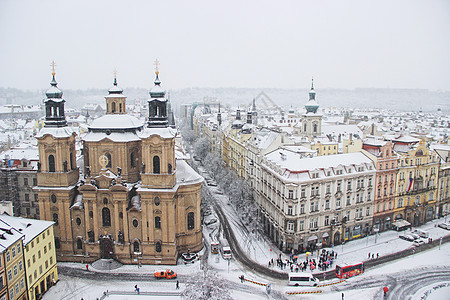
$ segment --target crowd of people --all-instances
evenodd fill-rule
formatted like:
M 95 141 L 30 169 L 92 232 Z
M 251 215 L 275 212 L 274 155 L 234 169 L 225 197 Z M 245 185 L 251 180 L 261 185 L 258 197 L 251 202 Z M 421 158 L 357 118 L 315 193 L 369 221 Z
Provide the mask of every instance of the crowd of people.
M 297 255 L 291 254 L 288 259 L 282 259 L 281 254 L 278 257 L 275 262 L 273 258 L 269 261 L 268 266 L 273 267 L 276 261 L 276 266 L 282 270 L 289 268 L 291 272 L 305 272 L 308 268 L 311 272 L 317 268 L 322 271 L 325 271 L 332 266 L 334 261 L 337 257 L 338 253 L 333 250 L 329 251 L 324 249 L 321 250 L 317 250 L 317 255 L 315 259 L 310 251 L 306 253 L 306 258 L 304 261 L 300 261 Z

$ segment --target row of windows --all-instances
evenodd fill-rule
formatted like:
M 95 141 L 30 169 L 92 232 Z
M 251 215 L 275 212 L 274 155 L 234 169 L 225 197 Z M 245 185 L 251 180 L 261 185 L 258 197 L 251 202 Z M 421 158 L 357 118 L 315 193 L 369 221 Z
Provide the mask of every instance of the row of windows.
M 18 295 L 21 291 L 25 289 L 25 285 L 23 277 L 20 281 L 20 286 L 19 283 L 16 283 L 14 288 L 11 288 L 9 292 L 10 298 L 11 299 L 15 298 L 14 297 L 14 295 Z M 6 296 L 2 296 L 5 298 L 0 299 L 1 300 L 5 299 L 6 300 Z
M 106 207 L 102 209 L 102 223 L 103 227 L 111 227 L 111 223 L 110 210 Z M 187 221 L 188 229 L 193 229 L 195 226 L 195 217 L 193 212 L 189 212 L 187 216 Z M 160 229 L 161 227 L 161 217 L 157 216 L 156 215 L 154 225 L 155 223 L 155 228 Z M 59 218 L 57 213 L 53 213 L 53 220 L 58 226 L 58 220 Z M 135 228 L 138 227 L 139 223 L 137 219 L 133 219 L 132 223 Z M 82 221 L 78 216 L 75 221 L 78 226 L 80 226 Z
M 44 270 L 43 265 L 40 265 L 38 269 L 39 269 L 39 275 L 41 275 L 47 271 L 47 269 L 53 265 L 53 257 L 50 257 L 50 259 L 45 261 L 44 264 L 45 268 Z M 29 280 L 29 284 L 32 285 L 33 279 L 33 277 L 35 281 L 36 279 L 37 281 L 38 273 L 37 269 L 36 269 L 33 274 L 30 274 L 28 280 Z
M 29 185 L 28 178 L 24 178 L 24 186 L 28 186 Z M 33 178 L 33 186 L 37 186 L 37 178 Z
M 55 162 L 55 158 L 52 154 L 48 156 L 48 168 L 49 172 L 54 172 L 56 171 Z M 73 154 L 74 153 L 70 153 L 70 169 L 73 170 L 75 169 Z M 67 172 L 68 170 L 67 161 L 64 161 L 63 164 L 63 168 L 64 172 Z
M 329 226 L 331 222 L 331 217 L 333 217 L 334 221 L 336 222 L 340 222 L 340 213 L 335 213 L 334 217 L 332 216 L 325 216 L 323 220 L 323 226 Z M 319 220 L 318 218 L 311 218 L 310 220 L 309 229 L 316 229 L 318 228 Z M 354 214 L 355 219 L 358 219 L 363 218 L 364 213 L 364 209 L 362 208 L 357 208 L 354 213 Z M 287 227 L 286 229 L 291 232 L 295 230 L 295 222 L 291 221 L 287 223 Z M 298 231 L 302 231 L 305 230 L 305 222 L 304 220 L 300 220 L 298 224 Z M 351 217 L 351 212 L 347 211 L 344 215 L 346 221 L 349 221 Z M 370 216 L 370 207 L 366 207 L 366 216 Z
M 6 262 L 10 262 L 11 260 L 11 255 L 13 259 L 16 255 L 17 255 L 21 253 L 22 245 L 20 243 L 15 246 L 11 247 L 11 250 L 8 250 L 6 253 Z
M 40 236 L 37 236 L 36 238 L 29 243 L 26 247 L 26 251 L 27 253 L 30 249 L 30 245 L 32 250 L 33 247 L 34 249 L 35 242 L 36 240 L 36 245 L 39 244 L 40 240 Z M 43 241 L 46 237 L 47 236 L 45 235 L 50 236 L 50 229 L 48 229 L 42 233 L 42 239 Z M 49 242 L 49 249 L 51 246 L 51 242 Z

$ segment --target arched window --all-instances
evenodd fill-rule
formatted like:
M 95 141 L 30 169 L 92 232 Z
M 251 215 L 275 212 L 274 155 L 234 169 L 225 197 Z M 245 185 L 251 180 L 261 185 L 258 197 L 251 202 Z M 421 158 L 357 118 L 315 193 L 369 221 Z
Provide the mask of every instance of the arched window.
M 53 194 L 52 193 L 51 198 L 52 203 L 56 203 L 57 199 L 55 194 Z
M 139 252 L 139 242 L 137 241 L 136 240 L 133 244 L 133 251 L 135 252 Z
M 304 132 L 306 132 L 307 128 L 307 124 L 305 122 L 304 124 Z
M 105 156 L 107 157 L 108 161 L 106 167 L 107 168 L 111 168 L 111 163 L 112 165 L 111 159 L 111 155 L 110 153 L 106 153 Z
M 122 112 L 122 103 L 119 103 L 119 112 Z
M 316 134 L 318 127 L 319 126 L 315 123 L 313 126 L 313 132 L 315 132 Z
M 49 173 L 50 172 L 55 172 L 55 159 L 53 155 L 49 155 L 48 158 Z
M 194 229 L 195 225 L 194 212 L 189 212 L 187 216 L 187 219 L 188 229 Z
M 172 172 L 172 166 L 169 162 L 168 167 L 168 174 L 171 174 Z
M 77 240 L 77 249 L 83 249 L 82 241 L 79 237 Z
M 58 215 L 59 214 L 55 213 L 53 215 L 53 220 L 55 223 L 55 225 L 58 225 Z
M 158 252 L 158 253 L 162 251 L 161 242 L 157 241 L 159 242 L 156 242 L 155 249 L 156 247 L 156 252 Z
M 60 249 L 60 239 L 57 237 L 55 237 L 55 247 L 56 249 Z
M 136 165 L 135 159 L 135 155 L 133 151 L 130 155 L 130 162 L 131 168 L 134 168 Z
M 112 107 L 111 111 L 114 113 L 116 110 L 116 103 L 114 102 L 112 102 Z
M 103 204 L 106 205 L 108 204 L 108 199 L 105 197 L 103 200 Z
M 161 218 L 158 216 L 156 216 L 155 219 L 155 228 L 156 228 L 160 229 L 161 227 Z
M 108 208 L 104 207 L 102 210 L 102 222 L 104 227 L 108 227 L 111 226 L 110 210 Z
M 160 160 L 158 156 L 154 156 L 153 159 L 153 173 L 155 174 L 159 174 L 160 172 Z
M 76 223 L 79 227 L 80 226 L 82 221 L 81 220 L 78 216 L 76 219 Z

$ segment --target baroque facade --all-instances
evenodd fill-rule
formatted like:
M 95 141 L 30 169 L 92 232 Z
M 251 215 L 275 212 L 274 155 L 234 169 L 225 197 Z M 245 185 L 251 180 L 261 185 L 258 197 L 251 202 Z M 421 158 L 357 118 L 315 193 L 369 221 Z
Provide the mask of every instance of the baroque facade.
M 55 245 L 59 261 L 83 261 L 91 262 L 101 258 L 114 259 L 127 264 L 176 264 L 178 256 L 185 251 L 198 251 L 202 249 L 202 230 L 200 218 L 201 187 L 203 180 L 185 161 L 176 159 L 175 150 L 176 131 L 169 124 L 168 102 L 157 71 L 154 87 L 150 91 L 148 118 L 145 124 L 127 113 L 126 98 L 114 77 L 114 84 L 106 98 L 107 114 L 91 122 L 87 134 L 83 136 L 83 177 L 79 179 L 79 170 L 75 160 L 75 134 L 67 125 L 64 114 L 64 100 L 53 75 L 51 87 L 47 92 L 45 127 L 37 134 L 40 160 L 38 172 L 38 185 L 40 216 L 42 220 L 51 220 L 55 222 Z

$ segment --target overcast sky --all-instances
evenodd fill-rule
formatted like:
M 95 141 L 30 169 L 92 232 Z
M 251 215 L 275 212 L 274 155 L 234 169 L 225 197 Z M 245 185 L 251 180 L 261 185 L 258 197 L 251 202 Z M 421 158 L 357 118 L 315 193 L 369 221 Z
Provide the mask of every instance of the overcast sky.
M 360 87 L 395 88 L 422 88 L 434 90 L 450 90 L 450 0 L 441 0 L 313 1 L 245 1 L 241 0 L 213 1 L 131 1 L 93 0 L 61 1 L 34 0 L 24 1 L 0 0 L 0 86 L 33 89 L 48 88 L 51 77 L 51 61 L 56 60 L 57 81 L 62 89 L 108 88 L 111 84 L 114 69 L 118 69 L 118 80 L 121 87 L 152 87 L 154 78 L 154 59 L 160 60 L 160 78 L 164 88 L 205 87 L 309 88 L 312 75 L 317 88 L 356 88 Z

